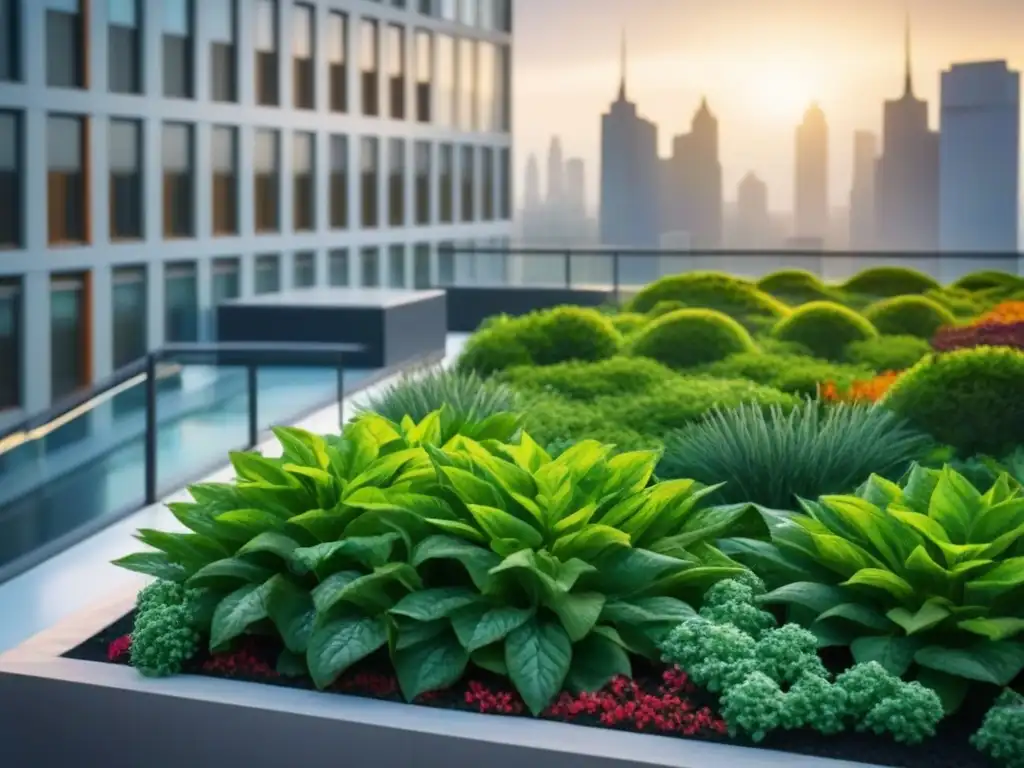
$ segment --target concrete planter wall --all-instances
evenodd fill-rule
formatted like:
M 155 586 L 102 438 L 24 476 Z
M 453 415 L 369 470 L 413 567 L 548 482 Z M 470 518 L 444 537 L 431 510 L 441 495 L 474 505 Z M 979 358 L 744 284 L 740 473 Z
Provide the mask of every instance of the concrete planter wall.
M 0 700 L 10 705 L 0 721 L 1 762 L 7 768 L 29 768 L 46 765 L 86 765 L 107 768 L 173 768 L 221 765 L 242 768 L 337 768 L 341 766 L 384 768 L 742 768 L 871 768 L 861 764 L 739 747 L 596 729 L 529 719 L 483 715 L 197 676 L 145 679 L 129 667 L 61 658 L 62 654 L 110 624 L 133 607 L 135 588 L 39 635 L 0 658 Z

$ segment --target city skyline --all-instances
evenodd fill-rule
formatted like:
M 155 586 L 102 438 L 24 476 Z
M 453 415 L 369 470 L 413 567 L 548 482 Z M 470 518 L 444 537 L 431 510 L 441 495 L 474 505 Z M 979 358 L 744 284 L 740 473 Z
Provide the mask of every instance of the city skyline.
M 930 3 L 869 0 L 858 4 L 837 0 L 826 10 L 804 0 L 780 0 L 770 3 L 772 15 L 744 0 L 731 0 L 716 11 L 689 6 L 685 16 L 693 24 L 684 30 L 677 14 L 668 14 L 648 0 L 638 0 L 627 9 L 606 0 L 596 0 L 588 5 L 588 34 L 556 51 L 548 20 L 541 22 L 536 0 L 523 0 L 517 7 L 517 31 L 525 42 L 515 61 L 516 179 L 521 179 L 528 154 L 543 156 L 552 133 L 560 136 L 567 153 L 583 158 L 588 169 L 587 206 L 595 210 L 598 198 L 600 116 L 614 98 L 620 68 L 618 39 L 624 27 L 628 31 L 630 100 L 637 103 L 643 116 L 657 125 L 659 155 L 671 155 L 673 137 L 686 132 L 703 97 L 719 122 L 723 188 L 727 202 L 735 201 L 740 180 L 751 171 L 768 185 L 770 210 L 792 212 L 794 195 L 795 132 L 810 104 L 820 104 L 829 126 L 829 194 L 833 207 L 847 207 L 853 181 L 855 132 L 866 131 L 882 137 L 883 101 L 900 98 L 904 82 L 904 23 L 908 13 L 912 21 L 912 59 L 915 95 L 928 103 L 929 126 L 938 128 L 940 76 L 952 64 L 970 60 L 1005 59 L 1013 70 L 1024 64 L 1024 40 L 1007 34 L 1013 24 L 1024 25 L 1024 8 L 999 0 L 980 0 L 969 5 L 959 0 L 936 0 Z M 773 103 L 751 87 L 733 88 L 746 65 L 759 74 L 752 80 L 779 83 Z M 772 30 L 780 43 L 806 38 L 800 47 L 766 56 L 765 35 Z M 749 22 L 743 30 L 729 28 L 730 13 L 742 13 Z M 582 13 L 576 0 L 566 0 L 557 13 Z M 517 206 L 522 204 L 522 188 L 517 186 Z M 729 54 L 743 44 L 745 55 Z M 552 69 L 560 56 L 567 66 Z M 700 22 L 706 34 L 694 34 Z

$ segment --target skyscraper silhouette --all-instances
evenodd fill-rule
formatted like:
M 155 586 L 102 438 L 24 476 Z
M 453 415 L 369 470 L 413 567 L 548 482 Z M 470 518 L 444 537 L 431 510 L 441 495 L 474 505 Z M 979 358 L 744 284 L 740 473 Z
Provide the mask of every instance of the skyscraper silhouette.
M 828 127 L 824 113 L 817 103 L 813 103 L 805 113 L 803 122 L 796 130 L 795 146 L 796 150 L 795 175 L 794 234 L 800 241 L 817 240 L 823 242 L 829 227 L 828 180 Z
M 893 250 L 936 250 L 938 239 L 938 211 L 939 145 L 938 134 L 929 129 L 927 102 L 914 96 L 911 60 L 909 16 L 905 28 L 905 60 L 904 89 L 901 98 L 884 102 L 883 127 L 883 152 L 878 161 L 875 177 L 876 246 Z
M 877 158 L 877 138 L 874 133 L 867 131 L 855 131 L 854 136 L 854 148 L 853 171 L 849 208 L 849 237 L 851 250 L 871 250 L 875 245 L 875 173 Z
M 770 221 L 768 209 L 768 187 L 754 172 L 748 172 L 739 183 L 737 194 L 736 227 L 737 245 L 743 248 L 765 248 L 770 231 Z
M 601 119 L 600 231 L 602 243 L 608 246 L 620 246 L 657 249 L 659 242 L 657 129 L 654 123 L 639 116 L 636 104 L 627 100 L 625 36 L 623 36 L 621 56 L 621 75 L 617 98 Z M 655 276 L 655 270 L 650 265 L 641 265 L 635 260 L 625 260 L 622 269 L 622 279 L 627 282 L 647 282 Z
M 569 158 L 565 164 L 565 207 L 568 214 L 574 217 L 582 217 L 586 215 L 585 194 L 585 170 L 584 161 L 579 158 Z
M 940 199 L 940 249 L 945 250 L 962 250 L 1004 252 L 1018 250 L 1020 141 L 1020 74 L 1008 69 L 1005 60 L 954 65 L 941 76 Z
M 547 194 L 546 199 L 548 203 L 556 205 L 564 204 L 565 188 L 565 171 L 561 141 L 558 136 L 553 136 L 550 142 L 547 163 Z
M 723 207 L 722 172 L 718 151 L 718 123 L 711 111 L 705 97 L 692 117 L 690 133 L 674 136 L 672 156 L 661 162 L 662 232 L 688 231 L 691 244 L 697 248 L 718 248 L 722 241 L 722 211 Z
M 538 209 L 542 204 L 538 163 L 536 155 L 530 154 L 527 160 L 525 173 L 524 196 L 524 204 L 527 211 L 533 211 Z

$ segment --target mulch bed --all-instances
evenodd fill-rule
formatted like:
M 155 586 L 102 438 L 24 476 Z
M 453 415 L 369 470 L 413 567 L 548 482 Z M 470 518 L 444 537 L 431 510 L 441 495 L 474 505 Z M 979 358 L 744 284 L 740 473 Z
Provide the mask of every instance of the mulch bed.
M 579 725 L 751 746 L 747 740 L 728 738 L 725 726 L 717 711 L 717 698 L 689 683 L 684 672 L 664 666 L 636 664 L 634 679 L 618 678 L 600 692 L 575 696 L 566 692 L 542 714 L 542 718 Z M 943 721 L 935 738 L 918 747 L 909 747 L 875 735 L 850 732 L 828 737 L 809 730 L 777 731 L 758 747 L 898 768 L 992 768 L 992 764 L 969 745 L 969 738 L 979 726 L 987 706 L 968 702 L 958 714 Z M 313 690 L 310 678 L 281 675 L 274 669 L 282 647 L 271 637 L 251 636 L 239 643 L 230 653 L 211 654 L 204 649 L 186 665 L 186 673 Z M 529 717 L 519 696 L 499 677 L 473 667 L 464 679 L 452 688 L 423 695 L 414 702 L 419 705 L 507 716 Z M 349 670 L 325 692 L 403 702 L 401 694 L 385 653 L 380 652 Z M 129 665 L 133 614 L 129 614 L 64 655 L 74 659 Z

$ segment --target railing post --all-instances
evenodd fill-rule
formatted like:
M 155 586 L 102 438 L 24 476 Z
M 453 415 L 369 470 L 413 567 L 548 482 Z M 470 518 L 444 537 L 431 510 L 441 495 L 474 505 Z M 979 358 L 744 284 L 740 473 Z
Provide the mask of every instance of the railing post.
M 258 443 L 259 430 L 258 413 L 258 371 L 255 364 L 250 364 L 246 366 L 247 382 L 248 426 L 248 447 L 250 450 L 256 447 Z
M 341 360 L 337 368 L 337 394 L 339 414 L 339 429 L 343 428 L 345 422 L 344 411 L 344 368 Z
M 613 289 L 614 300 L 617 305 L 620 301 L 620 262 L 619 264 L 620 255 L 618 251 L 614 251 L 612 254 L 612 267 Z
M 156 353 L 147 353 L 146 362 L 145 385 L 145 433 L 144 438 L 145 468 L 145 502 L 147 506 L 157 504 L 157 431 L 158 427 L 157 412 L 157 398 Z
M 572 289 L 572 258 L 571 251 L 567 250 L 564 253 L 564 266 L 565 288 Z

